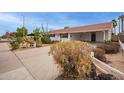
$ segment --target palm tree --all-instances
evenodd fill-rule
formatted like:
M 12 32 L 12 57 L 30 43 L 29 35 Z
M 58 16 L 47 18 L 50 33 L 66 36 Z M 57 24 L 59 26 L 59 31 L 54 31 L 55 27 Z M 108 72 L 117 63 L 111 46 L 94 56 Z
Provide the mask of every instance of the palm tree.
M 114 30 L 114 34 L 116 34 L 116 29 L 117 23 L 115 19 L 112 20 Z
M 120 34 L 120 22 L 121 16 L 118 17 L 118 21 L 119 27 L 118 25 L 119 32 Z
M 124 15 L 121 15 L 121 29 L 123 33 L 124 31 Z

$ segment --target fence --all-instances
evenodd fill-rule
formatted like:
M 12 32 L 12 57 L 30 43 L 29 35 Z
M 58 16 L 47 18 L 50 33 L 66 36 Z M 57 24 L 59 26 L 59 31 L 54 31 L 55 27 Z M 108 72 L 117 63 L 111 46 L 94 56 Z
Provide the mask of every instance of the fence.
M 122 79 L 124 79 L 124 73 L 108 65 L 94 57 L 94 53 L 92 51 L 91 55 L 94 65 L 102 72 L 106 74 L 110 74 L 115 76 L 116 77 L 121 80 Z

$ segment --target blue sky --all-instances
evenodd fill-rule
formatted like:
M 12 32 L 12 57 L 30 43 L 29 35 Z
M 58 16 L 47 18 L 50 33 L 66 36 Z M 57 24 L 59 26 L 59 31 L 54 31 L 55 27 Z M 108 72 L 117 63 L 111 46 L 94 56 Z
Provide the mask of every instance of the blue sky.
M 29 33 L 33 31 L 36 27 L 41 27 L 41 23 L 42 24 L 45 26 L 47 23 L 48 25 L 50 30 L 53 29 L 57 29 L 62 28 L 66 26 L 72 27 L 77 26 L 81 26 L 85 25 L 94 24 L 105 22 L 111 21 L 113 19 L 117 19 L 119 15 L 124 14 L 124 13 L 120 12 L 6 12 L 2 13 L 1 11 L 0 16 L 0 35 L 3 35 L 6 31 L 15 32 L 17 27 L 22 27 L 23 21 L 22 16 L 25 16 L 25 25 L 27 28 L 29 32 Z

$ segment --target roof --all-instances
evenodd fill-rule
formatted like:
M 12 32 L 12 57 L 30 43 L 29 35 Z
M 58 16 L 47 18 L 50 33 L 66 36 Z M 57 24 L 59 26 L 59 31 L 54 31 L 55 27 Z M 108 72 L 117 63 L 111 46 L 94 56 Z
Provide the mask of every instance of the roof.
M 31 33 L 26 36 L 35 36 L 33 35 L 35 34 Z
M 49 32 L 50 34 L 54 34 L 67 33 L 77 33 L 78 31 L 78 33 L 82 32 L 86 32 L 99 31 L 107 30 L 112 29 L 113 25 L 112 27 L 112 22 L 105 22 L 107 23 L 103 23 L 90 25 L 77 27 L 68 28 L 55 30 Z

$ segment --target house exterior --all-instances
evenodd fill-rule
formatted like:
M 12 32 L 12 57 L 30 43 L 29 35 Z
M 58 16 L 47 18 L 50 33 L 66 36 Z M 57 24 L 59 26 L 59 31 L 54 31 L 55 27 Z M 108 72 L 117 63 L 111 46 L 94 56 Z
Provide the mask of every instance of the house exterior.
M 111 40 L 111 38 L 113 27 L 112 22 L 107 22 L 105 23 L 96 24 L 90 25 L 77 27 L 73 27 L 71 28 L 67 27 L 63 29 L 54 30 L 49 32 L 50 35 L 51 33 L 51 40 L 54 41 L 61 41 L 76 40 L 81 40 L 95 42 L 102 42 Z

